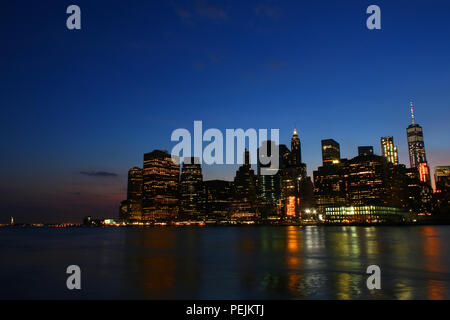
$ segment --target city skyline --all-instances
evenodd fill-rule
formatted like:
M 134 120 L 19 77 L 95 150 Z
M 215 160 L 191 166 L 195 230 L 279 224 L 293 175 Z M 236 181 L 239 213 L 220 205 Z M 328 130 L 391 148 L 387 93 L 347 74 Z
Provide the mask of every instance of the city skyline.
M 332 139 L 322 140 L 322 165 L 313 171 L 312 177 L 307 175 L 306 164 L 302 162 L 301 145 L 297 129 L 293 129 L 290 149 L 284 144 L 277 145 L 270 141 L 260 141 L 256 175 L 250 164 L 250 159 L 256 156 L 246 149 L 241 151 L 244 160 L 235 173 L 234 181 L 219 192 L 215 185 L 211 190 L 203 179 L 201 159 L 188 156 L 181 159 L 165 150 L 157 150 L 144 154 L 143 169 L 132 167 L 128 174 L 128 196 L 120 205 L 119 222 L 129 225 L 150 225 L 163 223 L 188 224 L 194 223 L 209 224 L 263 223 L 268 224 L 307 223 L 362 223 L 367 224 L 412 223 L 417 222 L 420 215 L 438 217 L 448 211 L 448 175 L 443 168 L 439 173 L 440 185 L 434 193 L 431 184 L 422 129 L 414 120 L 413 108 L 411 103 L 412 124 L 406 128 L 410 154 L 410 167 L 399 163 L 392 137 L 384 137 L 380 139 L 382 155 L 376 155 L 372 146 L 358 146 L 358 156 L 349 159 L 341 157 L 339 143 Z M 268 167 L 274 168 L 273 163 L 277 163 L 276 170 L 267 175 L 260 169 Z M 97 220 L 94 224 L 102 223 Z
M 0 95 L 1 110 L 2 149 L 7 151 L 2 159 L 0 190 L 4 199 L 0 206 L 0 222 L 7 223 L 13 215 L 17 221 L 78 221 L 85 216 L 115 216 L 118 204 L 126 195 L 127 172 L 130 167 L 141 166 L 141 154 L 157 149 L 171 149 L 170 133 L 177 128 L 192 128 L 193 120 L 202 120 L 207 128 L 280 128 L 280 143 L 290 145 L 292 130 L 297 127 L 302 149 L 302 161 L 307 164 L 308 176 L 321 165 L 320 140 L 330 138 L 338 141 L 343 159 L 357 156 L 357 147 L 371 145 L 380 156 L 380 137 L 393 136 L 399 155 L 399 162 L 410 166 L 405 129 L 410 123 L 409 100 L 415 101 L 415 118 L 424 130 L 427 158 L 433 179 L 435 167 L 450 165 L 450 136 L 446 127 L 449 116 L 450 69 L 447 61 L 450 49 L 447 39 L 450 27 L 444 14 L 447 3 L 437 6 L 400 1 L 393 3 L 381 1 L 383 29 L 370 32 L 365 26 L 365 6 L 355 1 L 343 4 L 248 2 L 233 6 L 205 1 L 171 3 L 159 2 L 140 4 L 132 8 L 113 1 L 107 10 L 100 4 L 78 1 L 83 13 L 83 28 L 78 32 L 65 29 L 65 6 L 52 3 L 30 4 L 24 18 L 18 5 L 9 3 L 2 12 L 9 12 L 2 20 L 9 28 L 4 41 L 9 44 L 0 54 L 3 59 Z M 234 178 L 236 166 L 202 166 L 205 180 Z

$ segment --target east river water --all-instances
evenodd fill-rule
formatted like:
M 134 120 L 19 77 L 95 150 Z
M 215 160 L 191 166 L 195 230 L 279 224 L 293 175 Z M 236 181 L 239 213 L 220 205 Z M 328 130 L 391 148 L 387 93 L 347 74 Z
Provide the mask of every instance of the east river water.
M 311 226 L 305 227 L 283 226 L 257 226 L 227 227 L 178 227 L 126 228 L 0 228 L 0 299 L 450 299 L 450 226 L 383 226 L 373 227 L 351 226 Z M 69 265 L 78 265 L 81 269 L 81 290 L 68 290 L 66 286 L 66 270 Z M 366 283 L 368 276 L 366 270 L 369 265 L 378 265 L 381 270 L 381 290 L 368 290 Z

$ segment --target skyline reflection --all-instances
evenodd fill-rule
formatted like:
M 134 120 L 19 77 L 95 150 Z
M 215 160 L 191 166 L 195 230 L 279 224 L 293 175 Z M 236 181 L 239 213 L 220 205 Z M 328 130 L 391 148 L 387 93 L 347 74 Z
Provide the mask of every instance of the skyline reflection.
M 16 246 L 2 247 L 3 254 L 8 257 L 0 267 L 0 280 L 4 284 L 0 290 L 0 297 L 19 299 L 25 297 L 32 298 L 67 299 L 75 297 L 56 284 L 65 276 L 55 278 L 55 274 L 67 264 L 77 262 L 83 270 L 83 290 L 76 298 L 91 299 L 328 299 L 449 299 L 450 273 L 449 226 L 391 227 L 294 227 L 263 227 L 163 228 L 79 229 L 52 230 L 38 229 L 12 229 L 0 234 L 4 243 L 14 243 Z M 374 264 L 381 267 L 381 290 L 368 290 L 366 284 L 366 268 Z M 20 271 L 22 277 L 13 276 Z

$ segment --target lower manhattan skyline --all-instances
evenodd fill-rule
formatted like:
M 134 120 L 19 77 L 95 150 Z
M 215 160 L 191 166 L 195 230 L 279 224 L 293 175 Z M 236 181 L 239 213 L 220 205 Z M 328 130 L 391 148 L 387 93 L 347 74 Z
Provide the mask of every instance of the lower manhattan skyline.
M 417 308 L 439 313 L 445 302 L 436 304 L 430 300 L 450 300 L 450 6 L 449 0 L 304 1 L 300 0 L 45 0 L 1 0 L 0 5 L 0 159 L 0 300 L 5 310 L 50 311 L 45 314 L 86 316 L 87 303 L 104 318 L 140 308 L 151 316 L 158 314 L 175 319 L 278 319 L 289 314 L 296 318 L 305 310 L 362 317 L 353 306 L 384 316 L 390 312 L 383 304 L 403 303 L 396 308 L 405 318 Z
M 13 215 L 18 222 L 78 222 L 87 215 L 98 217 L 117 217 L 119 203 L 126 198 L 127 172 L 133 166 L 142 167 L 142 155 L 156 149 L 172 150 L 171 133 L 178 128 L 192 130 L 194 121 L 201 120 L 205 128 L 217 128 L 223 132 L 228 128 L 280 128 L 280 144 L 289 145 L 293 129 L 297 128 L 301 144 L 301 155 L 309 176 L 322 165 L 321 140 L 332 139 L 340 144 L 341 157 L 350 159 L 358 155 L 358 146 L 373 146 L 375 154 L 381 155 L 380 137 L 393 137 L 400 163 L 410 167 L 406 129 L 411 124 L 410 101 L 415 104 L 415 120 L 423 129 L 426 154 L 432 180 L 436 167 L 450 165 L 450 135 L 446 127 L 450 113 L 449 25 L 442 6 L 404 1 L 379 3 L 383 10 L 383 29 L 371 32 L 365 27 L 365 5 L 354 1 L 344 3 L 249 2 L 231 6 L 228 2 L 217 4 L 201 1 L 192 5 L 187 2 L 153 2 L 131 7 L 112 1 L 108 7 L 80 0 L 83 11 L 83 29 L 73 32 L 63 29 L 65 5 L 29 4 L 27 9 L 36 13 L 25 21 L 21 20 L 19 7 L 7 2 L 3 11 L 10 13 L 0 19 L 13 31 L 5 33 L 4 41 L 8 44 L 0 54 L 2 58 L 0 82 L 2 149 L 6 151 L 2 158 L 0 190 L 2 194 L 0 223 L 8 223 Z M 221 179 L 232 181 L 239 165 L 202 165 L 203 180 Z

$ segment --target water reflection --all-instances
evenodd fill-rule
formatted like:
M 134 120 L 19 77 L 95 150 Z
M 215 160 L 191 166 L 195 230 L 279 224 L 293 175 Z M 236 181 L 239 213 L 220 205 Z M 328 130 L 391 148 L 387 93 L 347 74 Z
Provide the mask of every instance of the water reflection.
M 205 299 L 276 298 L 301 299 L 306 298 L 329 299 L 370 299 L 374 298 L 393 299 L 448 299 L 450 277 L 448 272 L 450 264 L 448 247 L 450 227 L 358 227 L 354 226 L 340 227 L 290 227 L 209 228 L 161 229 L 131 230 L 127 232 L 126 239 L 128 273 L 133 281 L 132 285 L 140 288 L 144 298 L 196 298 Z M 382 273 L 382 290 L 368 290 L 366 286 L 366 268 L 373 264 L 380 265 Z
M 3 243 L 15 244 L 2 247 L 2 255 L 9 257 L 0 263 L 0 297 L 14 299 L 43 297 L 52 299 L 67 298 L 100 299 L 128 298 L 133 299 L 450 299 L 450 226 L 384 227 L 292 227 L 149 228 L 87 229 L 47 230 L 29 229 L 6 229 L 0 233 Z M 70 295 L 58 283 L 65 283 L 64 273 L 59 271 L 75 260 L 83 269 L 83 289 L 79 296 Z M 373 264 L 381 266 L 381 290 L 368 290 L 366 286 L 366 268 Z
M 438 278 L 441 278 L 441 273 L 447 271 L 443 267 L 441 263 L 441 238 L 439 234 L 439 229 L 429 226 L 427 226 L 422 228 L 424 256 L 425 258 L 425 267 L 428 273 L 433 274 L 432 277 L 435 273 Z M 436 300 L 439 299 L 444 299 L 445 293 L 445 283 L 438 279 L 430 279 L 427 281 L 428 297 L 430 299 Z

